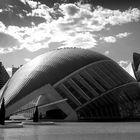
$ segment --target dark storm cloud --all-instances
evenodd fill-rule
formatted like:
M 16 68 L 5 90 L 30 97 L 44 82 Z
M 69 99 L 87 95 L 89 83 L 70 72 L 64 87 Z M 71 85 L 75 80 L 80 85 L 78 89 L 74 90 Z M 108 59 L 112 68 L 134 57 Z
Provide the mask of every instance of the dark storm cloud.
M 127 9 L 131 7 L 133 8 L 136 7 L 140 7 L 140 1 L 138 0 L 93 0 L 92 3 L 92 4 L 96 6 L 99 5 L 104 7 L 105 8 L 114 9 L 118 9 L 122 10 Z
M 13 37 L 13 36 L 0 32 L 0 48 L 12 47 L 15 46 L 19 45 L 19 44 L 18 40 Z
M 21 27 L 22 26 L 32 26 L 32 22 L 33 23 L 36 25 L 38 25 L 38 24 L 46 21 L 44 18 L 40 17 L 26 16 L 21 15 L 21 13 L 19 13 L 19 15 L 15 13 L 5 12 L 1 12 L 0 15 L 1 22 L 2 22 L 7 26 L 12 25 Z
M 42 3 L 43 4 L 45 4 L 51 8 L 54 6 L 54 3 L 60 3 L 60 4 L 64 2 L 61 0 L 33 0 L 35 1 L 39 2 L 38 1 Z
M 89 3 L 90 4 L 94 6 L 98 6 L 99 5 L 105 7 L 103 8 L 116 9 L 120 9 L 122 10 L 127 9 L 131 7 L 133 8 L 136 7 L 140 7 L 140 1 L 138 0 L 34 0 L 36 1 L 40 1 L 40 2 L 45 4 L 50 7 L 53 7 L 53 4 L 56 3 L 56 2 L 61 4 L 62 3 L 72 3 L 79 2 L 83 4 Z
M 2 9 L 2 12 L 0 12 L 0 21 L 3 23 L 7 26 L 11 25 L 18 26 L 32 26 L 32 22 L 33 23 L 36 25 L 39 25 L 37 24 L 47 21 L 42 17 L 37 16 L 35 17 L 31 16 L 27 16 L 27 14 L 32 12 L 32 8 L 30 6 L 27 2 L 24 3 L 19 0 L 1 0 L 0 3 L 1 1 L 0 5 L 0 9 Z
M 44 17 L 40 16 L 32 16 L 28 14 L 31 13 L 32 13 L 33 8 L 29 5 L 28 1 L 24 1 L 24 2 L 20 0 L 1 0 L 0 3 L 0 9 L 2 9 L 2 11 L 0 13 L 0 21 L 6 25 L 7 26 L 12 25 L 22 27 L 29 26 L 27 27 L 34 25 L 32 24 L 37 25 L 41 23 L 46 22 L 46 20 Z M 105 8 L 115 9 L 119 9 L 124 8 L 124 7 L 128 9 L 131 5 L 131 7 L 136 7 L 140 6 L 140 2 L 139 2 L 135 0 L 98 0 L 34 0 L 34 2 L 39 2 L 48 6 L 49 7 L 53 7 L 54 5 L 54 3 L 61 3 L 59 4 L 66 3 L 76 3 L 74 2 L 88 3 L 92 4 L 94 7 L 98 5 L 102 6 Z M 72 9 L 74 10 L 69 10 L 74 12 L 75 13 L 70 13 L 72 14 L 76 13 L 73 11 L 76 9 Z M 71 8 L 73 8 L 72 6 Z
M 76 5 L 72 4 L 69 4 L 69 5 L 65 7 L 65 9 L 68 15 L 73 16 L 80 11 L 80 7 L 79 9 Z

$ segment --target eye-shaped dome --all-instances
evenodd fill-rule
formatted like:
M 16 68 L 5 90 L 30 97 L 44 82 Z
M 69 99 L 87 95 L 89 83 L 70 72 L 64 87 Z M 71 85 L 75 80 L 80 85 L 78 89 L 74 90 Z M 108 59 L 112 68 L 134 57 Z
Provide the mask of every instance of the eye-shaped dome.
M 49 84 L 53 85 L 64 78 L 73 72 L 91 63 L 103 60 L 110 59 L 98 53 L 94 52 L 90 50 L 76 49 L 77 48 L 74 49 L 62 49 L 49 52 L 46 53 L 39 56 L 32 60 L 28 63 L 21 67 L 13 76 L 9 81 L 4 91 L 5 99 L 8 104 L 9 105 L 18 100 L 19 100 L 31 92 L 43 86 L 44 85 L 49 83 Z M 14 99 L 11 98 L 15 97 L 14 98 Z
M 109 58 L 103 55 L 93 51 L 75 48 L 71 49 L 64 49 L 56 50 L 40 55 L 21 67 L 10 79 L 0 92 L 1 98 L 4 97 L 5 99 L 6 107 L 9 108 L 9 114 L 15 111 L 25 104 L 29 102 L 28 96 L 31 102 L 35 97 L 34 95 L 41 95 L 40 91 L 43 90 L 45 96 L 40 101 L 41 104 L 55 101 L 63 99 L 66 99 L 66 102 L 62 105 L 57 105 L 69 116 L 75 113 L 74 117 L 79 119 L 83 118 L 88 119 L 92 119 L 95 117 L 116 117 L 120 116 L 124 106 L 123 105 L 125 102 L 130 103 L 139 99 L 139 85 L 137 81 L 126 72 L 115 62 Z M 45 85 L 49 87 L 42 89 Z M 25 101 L 28 100 L 28 102 Z

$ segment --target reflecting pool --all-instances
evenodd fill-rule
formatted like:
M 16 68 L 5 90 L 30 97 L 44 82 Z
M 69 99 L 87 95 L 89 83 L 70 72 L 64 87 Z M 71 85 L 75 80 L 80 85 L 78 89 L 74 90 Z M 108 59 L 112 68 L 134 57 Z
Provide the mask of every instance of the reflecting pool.
M 89 123 L 91 122 L 85 123 L 64 123 L 60 122 L 62 123 L 56 123 L 56 125 L 44 125 L 40 126 L 34 125 L 26 125 L 22 128 L 14 128 L 0 129 L 0 140 L 140 140 L 140 122 L 136 122 L 118 123 Z

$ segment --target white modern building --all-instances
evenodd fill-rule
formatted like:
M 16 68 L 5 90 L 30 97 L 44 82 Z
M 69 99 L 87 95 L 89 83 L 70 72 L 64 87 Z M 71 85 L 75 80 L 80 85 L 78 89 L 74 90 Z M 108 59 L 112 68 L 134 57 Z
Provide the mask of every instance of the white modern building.
M 140 91 L 139 82 L 138 82 L 122 68 L 115 62 L 109 58 L 103 55 L 93 51 L 89 50 L 73 48 L 74 49 L 61 49 L 48 52 L 37 57 L 21 67 L 12 77 L 2 89 L 0 93 L 1 100 L 4 96 L 6 107 L 6 115 L 7 117 L 19 111 L 22 111 L 28 113 L 29 110 L 33 110 L 34 106 L 39 106 L 39 112 L 44 115 L 49 119 L 57 119 L 77 121 L 82 120 L 109 119 L 127 118 L 131 115 L 132 105 L 140 99 Z

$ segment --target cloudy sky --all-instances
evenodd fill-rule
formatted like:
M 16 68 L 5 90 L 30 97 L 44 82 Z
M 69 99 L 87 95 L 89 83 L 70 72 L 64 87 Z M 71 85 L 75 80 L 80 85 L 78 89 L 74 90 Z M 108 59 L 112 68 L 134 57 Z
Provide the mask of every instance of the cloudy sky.
M 79 48 L 90 49 L 106 55 L 114 60 L 120 64 L 121 66 L 126 67 L 132 60 L 132 55 L 134 51 L 140 53 L 140 4 L 139 0 L 53 0 L 12 0 L 0 0 L 0 60 L 8 71 L 10 73 L 12 65 L 17 67 L 26 63 L 35 57 L 43 53 L 59 48 L 64 48 L 75 47 Z

